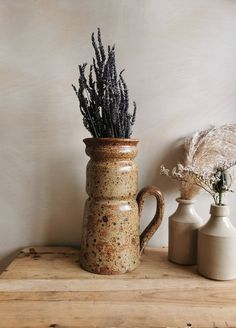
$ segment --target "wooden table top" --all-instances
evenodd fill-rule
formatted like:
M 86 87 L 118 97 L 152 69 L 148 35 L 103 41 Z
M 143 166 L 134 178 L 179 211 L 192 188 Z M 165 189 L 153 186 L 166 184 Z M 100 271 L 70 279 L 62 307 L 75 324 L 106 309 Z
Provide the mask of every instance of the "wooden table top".
M 109 276 L 96 275 L 83 271 L 78 264 L 79 251 L 73 248 L 65 247 L 33 247 L 22 250 L 16 258 L 0 276 L 0 327 L 81 327 L 105 328 L 116 327 L 128 328 L 139 327 L 145 328 L 172 327 L 236 327 L 236 281 L 219 282 L 206 279 L 198 275 L 195 266 L 181 266 L 173 264 L 167 261 L 167 248 L 147 249 L 143 255 L 141 265 L 134 271 L 123 275 Z

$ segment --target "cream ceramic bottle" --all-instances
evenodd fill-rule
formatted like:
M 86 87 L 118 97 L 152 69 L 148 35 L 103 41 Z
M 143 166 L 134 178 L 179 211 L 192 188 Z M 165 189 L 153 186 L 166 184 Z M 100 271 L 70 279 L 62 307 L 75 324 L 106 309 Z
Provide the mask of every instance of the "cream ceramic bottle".
M 198 270 L 200 274 L 206 277 L 217 280 L 227 280 L 236 279 L 236 230 L 230 221 L 229 217 L 229 207 L 225 205 L 220 206 L 213 204 L 210 210 L 211 215 L 209 221 L 204 226 L 199 229 L 198 236 Z
M 177 209 L 175 213 L 169 217 L 169 227 L 168 250 L 168 259 L 173 262 L 179 264 L 187 265 L 191 265 L 196 264 L 197 256 L 197 229 L 202 225 L 203 221 L 196 212 L 194 206 L 195 200 L 188 200 L 177 198 L 178 205 Z

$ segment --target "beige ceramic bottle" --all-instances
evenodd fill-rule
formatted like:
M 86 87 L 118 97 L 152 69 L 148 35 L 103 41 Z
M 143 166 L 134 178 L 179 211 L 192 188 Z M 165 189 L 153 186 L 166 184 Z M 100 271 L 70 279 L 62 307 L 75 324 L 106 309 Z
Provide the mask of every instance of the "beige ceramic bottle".
M 236 278 L 236 229 L 231 223 L 229 217 L 229 207 L 225 205 L 220 206 L 212 204 L 210 211 L 211 216 L 209 220 L 204 226 L 199 229 L 198 236 L 198 270 L 200 274 L 206 277 L 217 280 L 230 280 Z
M 196 212 L 194 206 L 195 200 L 188 200 L 177 198 L 176 200 L 178 203 L 178 207 L 175 213 L 169 217 L 169 222 L 168 259 L 173 262 L 179 264 L 187 265 L 191 265 L 196 264 L 197 254 L 197 229 L 202 225 L 203 221 Z

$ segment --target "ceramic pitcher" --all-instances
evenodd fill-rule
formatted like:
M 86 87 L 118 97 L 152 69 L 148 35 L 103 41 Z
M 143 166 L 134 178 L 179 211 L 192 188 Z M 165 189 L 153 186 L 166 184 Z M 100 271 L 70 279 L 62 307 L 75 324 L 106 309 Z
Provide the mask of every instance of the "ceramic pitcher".
M 162 220 L 164 203 L 163 198 L 159 190 L 154 186 L 147 187 L 141 190 L 136 199 L 137 187 L 137 177 L 138 171 L 134 159 L 137 153 L 137 146 L 138 140 L 132 139 L 88 138 L 83 141 L 86 145 L 86 152 L 90 159 L 87 166 L 86 177 L 86 190 L 89 197 L 85 203 L 83 223 L 83 230 L 81 244 L 80 263 L 82 268 L 90 272 L 101 274 L 119 274 L 131 271 L 139 265 L 141 254 L 148 241 L 160 225 Z M 140 216 L 143 206 L 144 200 L 147 195 L 152 195 L 156 198 L 157 202 L 156 212 L 154 217 L 140 236 Z

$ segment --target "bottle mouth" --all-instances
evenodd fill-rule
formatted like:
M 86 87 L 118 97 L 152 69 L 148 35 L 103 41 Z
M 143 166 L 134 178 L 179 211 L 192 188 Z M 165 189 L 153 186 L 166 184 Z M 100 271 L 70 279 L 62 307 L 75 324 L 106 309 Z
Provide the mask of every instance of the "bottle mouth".
M 176 201 L 179 203 L 188 205 L 189 203 L 189 205 L 192 204 L 196 203 L 196 200 L 194 199 L 184 199 L 180 197 L 179 197 L 175 199 L 177 200 Z
M 214 215 L 215 216 L 224 216 L 224 217 L 229 215 L 230 214 L 230 210 L 228 205 L 225 204 L 221 205 L 211 204 L 210 210 L 210 214 Z

